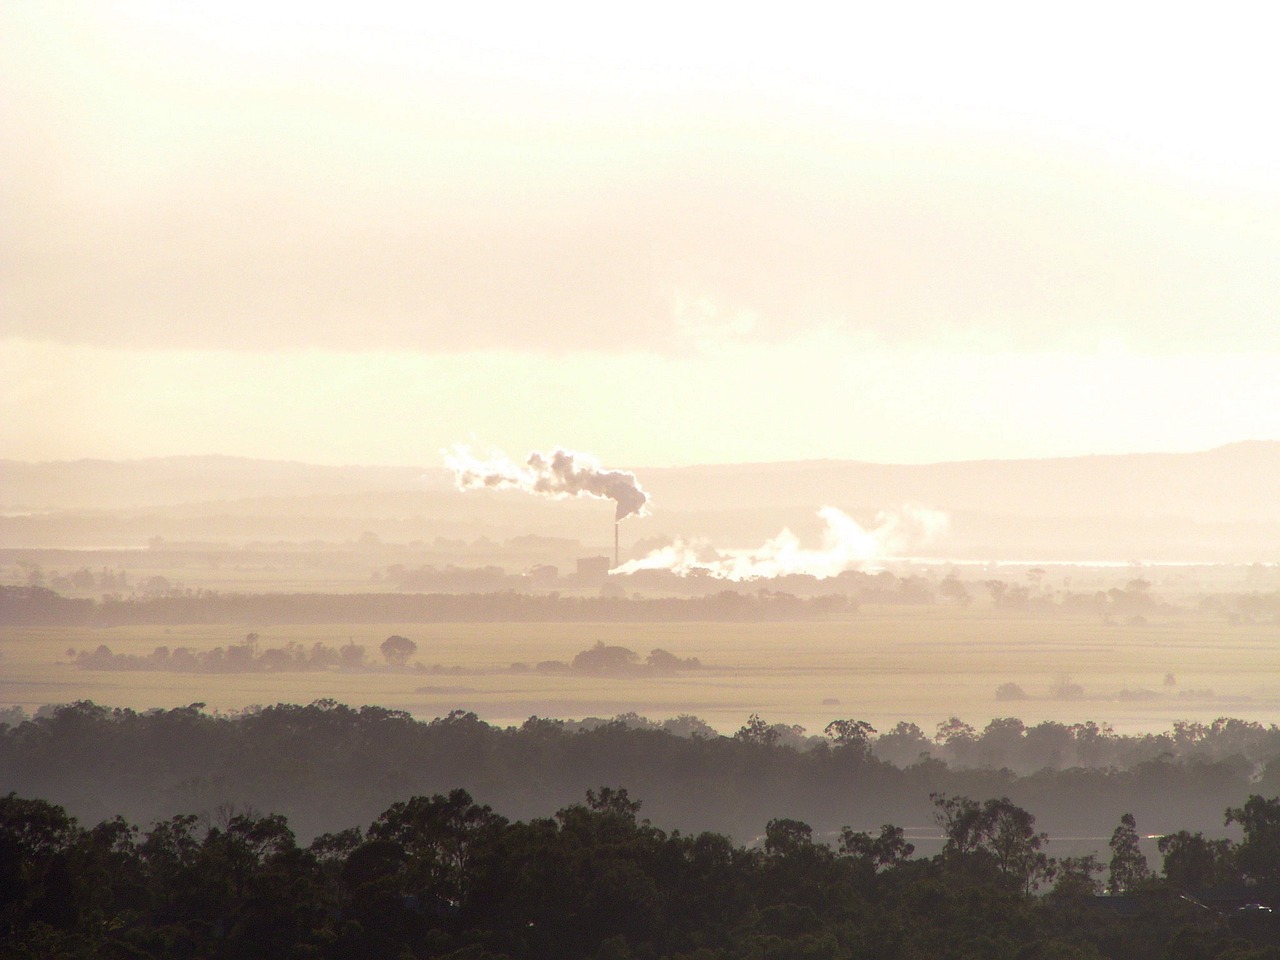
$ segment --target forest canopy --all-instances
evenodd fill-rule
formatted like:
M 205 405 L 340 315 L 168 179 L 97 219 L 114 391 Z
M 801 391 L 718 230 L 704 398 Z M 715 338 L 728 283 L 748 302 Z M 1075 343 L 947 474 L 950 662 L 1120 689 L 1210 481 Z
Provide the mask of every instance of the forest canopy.
M 395 801 L 370 820 L 299 842 L 286 817 L 225 805 L 208 817 L 181 813 L 140 828 L 117 815 L 86 830 L 59 805 L 10 793 L 0 798 L 0 938 L 12 956 L 103 957 L 436 957 L 457 960 L 734 960 L 738 958 L 991 957 L 1258 960 L 1273 956 L 1280 929 L 1272 904 L 1280 905 L 1280 800 L 1253 795 L 1224 815 L 1244 828 L 1241 842 L 1210 841 L 1182 830 L 1160 846 L 1164 867 L 1153 869 L 1136 845 L 1135 818 L 1126 812 L 1112 834 L 1107 864 L 1094 856 L 1053 858 L 1033 813 L 1006 798 L 932 794 L 932 816 L 943 844 L 933 856 L 916 856 L 901 827 L 886 823 L 873 833 L 844 827 L 830 844 L 802 820 L 771 817 L 759 841 L 744 847 L 717 833 L 666 832 L 640 816 L 644 804 L 625 788 L 604 786 L 545 818 L 513 822 L 461 789 Z
M 400 796 L 444 792 L 461 785 L 508 817 L 546 817 L 600 783 L 624 783 L 647 802 L 647 814 L 664 829 L 713 830 L 741 839 L 757 835 L 763 822 L 780 814 L 807 822 L 824 836 L 848 824 L 867 831 L 884 822 L 927 823 L 929 793 L 1000 796 L 1037 811 L 1043 828 L 1063 836 L 1105 837 L 1123 812 L 1133 813 L 1151 834 L 1186 828 L 1222 836 L 1221 811 L 1255 792 L 1280 794 L 1280 729 L 1227 718 L 1210 725 L 1181 723 L 1161 735 L 1123 736 L 1095 723 L 1025 725 L 1014 717 L 995 720 L 980 731 L 953 717 L 930 735 L 906 720 L 883 732 L 855 718 L 836 718 L 818 736 L 753 715 L 732 736 L 722 736 L 693 715 L 652 722 L 633 714 L 576 721 L 532 717 L 519 726 L 497 727 L 461 710 L 428 721 L 377 706 L 352 707 L 324 700 L 307 705 L 280 704 L 231 714 L 209 713 L 202 704 L 143 712 L 82 702 L 44 709 L 33 718 L 11 709 L 0 720 L 0 790 L 45 798 L 87 821 L 120 814 L 137 823 L 231 803 L 284 813 L 300 836 L 309 837 L 369 819 Z

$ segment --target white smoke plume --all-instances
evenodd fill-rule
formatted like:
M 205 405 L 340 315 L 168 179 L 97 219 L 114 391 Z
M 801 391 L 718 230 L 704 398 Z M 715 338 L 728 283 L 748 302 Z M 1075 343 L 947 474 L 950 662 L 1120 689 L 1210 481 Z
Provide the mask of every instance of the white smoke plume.
M 512 488 L 556 499 L 578 496 L 588 496 L 615 501 L 615 520 L 645 515 L 648 496 L 639 485 L 634 474 L 626 471 L 604 469 L 592 455 L 557 449 L 549 454 L 532 452 L 522 466 L 498 453 L 486 460 L 476 458 L 466 446 L 459 444 L 444 452 L 446 464 L 454 471 L 456 484 L 463 491 L 480 488 Z
M 867 530 L 838 508 L 824 506 L 817 513 L 825 524 L 821 548 L 804 548 L 796 536 L 786 529 L 757 549 L 747 550 L 715 550 L 706 544 L 679 540 L 640 559 L 627 562 L 614 570 L 614 574 L 628 574 L 643 570 L 666 570 L 681 576 L 700 574 L 731 581 L 766 579 L 795 574 L 805 574 L 823 579 L 897 555 L 910 546 L 923 546 L 944 532 L 949 524 L 947 515 L 938 511 L 911 506 L 878 514 L 874 528 Z

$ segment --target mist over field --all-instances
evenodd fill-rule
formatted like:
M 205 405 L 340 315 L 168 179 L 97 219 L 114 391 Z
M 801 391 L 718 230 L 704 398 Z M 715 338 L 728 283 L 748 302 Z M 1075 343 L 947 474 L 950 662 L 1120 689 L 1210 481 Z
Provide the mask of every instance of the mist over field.
M 501 465 L 500 484 L 460 483 L 458 469 L 334 467 L 221 458 L 9 464 L 0 475 L 0 583 L 5 583 L 2 698 L 25 709 L 82 699 L 138 709 L 203 701 L 219 709 L 327 698 L 405 709 L 425 719 L 463 708 L 502 725 L 530 716 L 695 715 L 727 735 L 751 712 L 814 732 L 846 712 L 884 728 L 906 720 L 929 728 L 955 715 L 979 726 L 1006 714 L 1031 722 L 1108 722 L 1121 731 L 1158 731 L 1178 720 L 1236 716 L 1270 723 L 1280 719 L 1280 679 L 1271 666 L 1280 578 L 1269 533 L 1280 521 L 1270 479 L 1280 473 L 1280 444 L 1248 443 L 1195 454 L 896 466 L 831 462 L 620 471 L 569 459 L 549 498 Z M 585 675 L 556 669 L 598 641 L 645 659 L 654 650 L 700 662 L 700 671 Z M 865 521 L 866 542 L 824 542 L 811 506 L 826 501 Z M 891 508 L 930 512 L 944 520 L 932 528 L 904 526 L 882 541 L 872 535 Z M 392 634 L 417 645 L 398 671 L 388 670 L 377 649 Z M 648 508 L 620 519 L 613 481 Z M 755 542 L 775 551 L 766 563 L 724 551 Z M 645 559 L 676 555 L 674 544 L 693 560 L 682 567 Z M 619 531 L 621 566 L 611 571 L 614 527 Z
M 1158 454 L 903 465 L 826 461 L 636 469 L 652 503 L 648 516 L 630 517 L 620 527 L 628 558 L 639 558 L 648 543 L 703 538 L 727 547 L 753 547 L 786 528 L 812 544 L 821 534 L 820 508 L 829 504 L 872 528 L 877 514 L 909 505 L 946 514 L 946 535 L 926 545 L 941 561 L 1272 563 L 1280 520 L 1273 480 L 1280 472 L 1280 442 L 1244 442 L 1194 454 Z M 177 547 L 316 544 L 333 550 L 371 533 L 360 546 L 427 552 L 434 548 L 448 561 L 509 552 L 508 565 L 561 562 L 594 552 L 612 554 L 613 516 L 590 498 L 549 501 L 510 489 L 460 491 L 442 460 L 415 467 L 334 467 L 222 457 L 189 457 L 134 461 L 3 462 L 0 480 L 0 541 L 5 547 L 142 548 L 159 538 Z M 579 541 L 575 544 L 530 542 L 522 552 L 522 537 Z

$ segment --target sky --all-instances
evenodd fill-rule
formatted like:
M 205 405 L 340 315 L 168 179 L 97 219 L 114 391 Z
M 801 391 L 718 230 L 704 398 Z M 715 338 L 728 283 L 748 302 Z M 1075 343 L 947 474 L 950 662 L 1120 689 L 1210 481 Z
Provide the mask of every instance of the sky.
M 1280 130 L 1272 120 L 1280 70 L 1270 44 L 1277 25 L 1253 3 L 1183 11 L 1152 3 L 777 5 L 751 11 L 739 4 L 455 4 L 222 2 L 208 5 L 103 1 L 0 5 L 0 458 L 34 460 L 214 453 L 318 462 L 440 465 L 440 451 L 459 441 L 519 453 L 562 445 L 630 466 L 832 458 L 903 462 L 1202 449 L 1242 439 L 1280 439 Z

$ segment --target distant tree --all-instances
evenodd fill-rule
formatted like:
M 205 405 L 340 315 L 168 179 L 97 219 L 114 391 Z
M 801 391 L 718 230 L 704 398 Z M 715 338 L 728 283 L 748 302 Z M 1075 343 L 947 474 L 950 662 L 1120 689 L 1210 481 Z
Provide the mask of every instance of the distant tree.
M 976 757 L 983 766 L 995 769 L 1011 765 L 1016 762 L 1024 746 L 1025 726 L 1020 719 L 1011 717 L 993 718 L 983 731 L 976 745 Z
M 657 648 L 652 650 L 646 659 L 645 664 L 649 669 L 659 673 L 669 673 L 684 670 L 697 669 L 701 667 L 701 663 L 696 657 L 682 659 L 663 649 Z
M 174 589 L 172 584 L 166 577 L 159 575 L 154 575 L 146 580 L 141 586 L 142 592 L 149 597 L 155 597 L 167 595 Z
M 362 645 L 358 645 L 353 642 L 350 642 L 339 649 L 339 662 L 344 669 L 355 670 L 360 669 L 364 663 L 365 649 Z
M 1163 869 L 1166 881 L 1179 890 L 1195 890 L 1236 880 L 1233 843 L 1227 839 L 1207 840 L 1201 832 L 1191 833 L 1185 829 L 1159 837 L 1157 846 L 1163 857 Z
M 1081 700 L 1084 696 L 1084 688 L 1079 684 L 1074 682 L 1069 674 L 1061 673 L 1055 677 L 1050 694 L 1053 699 L 1066 700 Z
M 448 795 L 418 796 L 394 804 L 380 815 L 368 830 L 368 839 L 375 841 L 389 841 L 398 845 L 407 859 L 410 891 L 428 902 L 458 904 L 465 896 L 473 879 L 469 867 L 477 845 L 507 822 L 486 806 L 476 805 L 466 790 L 454 789 Z
M 972 599 L 963 582 L 953 576 L 949 576 L 939 583 L 938 593 L 944 599 L 962 606 L 970 605 Z
M 22 798 L 13 792 L 0 798 L 0 849 L 15 856 L 15 863 L 65 849 L 73 840 L 77 831 L 75 818 L 68 816 L 64 808 L 43 800 Z
M 380 651 L 389 664 L 398 667 L 403 667 L 407 664 L 408 660 L 417 650 L 417 644 L 408 638 L 398 635 L 391 635 L 379 645 Z
M 906 841 L 903 828 L 887 824 L 882 826 L 879 836 L 874 837 L 868 833 L 852 831 L 848 826 L 843 827 L 840 835 L 839 852 L 844 856 L 865 862 L 877 871 L 898 866 L 910 858 L 914 852 L 914 845 Z
M 998 686 L 995 692 L 996 699 L 1001 701 L 1020 700 L 1026 700 L 1028 696 L 1023 688 L 1015 682 L 1007 682 Z
M 935 806 L 934 818 L 946 838 L 944 854 L 956 856 L 965 856 L 979 849 L 986 838 L 986 825 L 983 819 L 981 805 L 966 796 L 948 796 L 942 793 L 932 793 L 931 798 Z
M 352 852 L 364 842 L 363 831 L 358 827 L 352 827 L 337 832 L 321 834 L 313 840 L 308 849 L 323 866 L 345 862 Z
M 528 718 L 521 726 L 520 731 L 522 735 L 533 741 L 548 741 L 557 739 L 565 735 L 565 721 L 552 718 L 542 718 L 535 715 Z
M 988 844 L 1001 873 L 1025 893 L 1032 893 L 1043 881 L 1053 877 L 1053 865 L 1041 848 L 1048 840 L 1047 834 L 1035 831 L 1035 817 L 1006 798 L 985 801 L 983 812 L 990 836 Z
M 1094 854 L 1084 856 L 1060 858 L 1056 863 L 1055 882 L 1051 896 L 1056 900 L 1083 900 L 1100 894 L 1103 887 L 1102 882 L 1096 877 L 1105 868 Z
M 601 641 L 597 641 L 593 647 L 577 654 L 572 660 L 572 669 L 586 673 L 601 674 L 613 674 L 633 671 L 637 668 L 638 654 L 624 646 L 606 645 Z
M 974 742 L 977 738 L 977 733 L 974 727 L 956 717 L 952 717 L 938 724 L 934 739 L 937 744 L 952 746 Z
M 605 786 L 601 788 L 599 792 L 589 789 L 586 794 L 586 806 L 594 812 L 612 813 L 634 822 L 641 806 L 641 800 L 629 800 L 627 788 L 614 788 Z
M 664 731 L 680 737 L 693 738 L 714 739 L 719 736 L 718 732 L 705 721 L 690 714 L 682 714 L 662 722 L 661 727 Z
M 865 750 L 872 736 L 876 734 L 877 730 L 865 721 L 848 719 L 838 719 L 830 722 L 824 729 L 824 733 L 836 746 L 857 747 Z
M 784 856 L 791 855 L 805 848 L 812 846 L 812 828 L 806 823 L 792 819 L 781 818 L 770 820 L 767 824 L 764 845 L 766 856 Z
M 774 725 L 770 725 L 754 712 L 748 719 L 746 724 L 733 734 L 733 739 L 738 741 L 769 746 L 773 746 L 781 739 L 782 733 Z
M 1035 817 L 1006 798 L 992 799 L 979 803 L 966 797 L 934 793 L 935 819 L 947 837 L 943 856 L 959 863 L 987 863 L 1010 885 L 1028 895 L 1053 875 L 1053 863 L 1041 849 L 1048 839 L 1046 834 L 1034 831 Z
M 989 591 L 993 606 L 1004 609 L 1023 609 L 1028 606 L 1031 596 L 1030 589 L 1026 585 L 1012 584 L 998 580 L 987 580 L 982 583 Z
M 1140 849 L 1135 819 L 1132 814 L 1127 812 L 1121 816 L 1120 825 L 1115 829 L 1109 842 L 1112 853 L 1109 876 L 1107 885 L 1109 893 L 1116 895 L 1130 891 L 1150 876 L 1147 861 Z
M 923 755 L 928 755 L 932 745 L 928 738 L 917 724 L 907 721 L 900 721 L 886 733 L 878 737 L 873 746 L 874 753 L 881 760 L 904 766 L 915 762 Z
M 951 762 L 965 764 L 973 762 L 978 742 L 977 732 L 973 726 L 954 716 L 938 724 L 934 738 L 935 743 L 944 749 L 944 757 Z
M 1280 878 L 1280 797 L 1268 799 L 1258 795 L 1250 795 L 1241 808 L 1227 808 L 1225 820 L 1226 824 L 1239 823 L 1244 832 L 1244 838 L 1238 849 L 1237 860 L 1240 868 L 1246 877 L 1260 881 Z
M 212 827 L 205 840 L 204 846 L 212 872 L 227 883 L 237 899 L 243 898 L 248 891 L 252 876 L 265 861 L 296 848 L 295 838 L 284 817 L 278 814 L 262 816 L 249 812 L 230 815 L 224 828 Z

